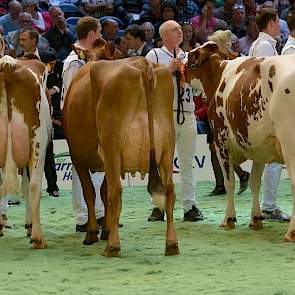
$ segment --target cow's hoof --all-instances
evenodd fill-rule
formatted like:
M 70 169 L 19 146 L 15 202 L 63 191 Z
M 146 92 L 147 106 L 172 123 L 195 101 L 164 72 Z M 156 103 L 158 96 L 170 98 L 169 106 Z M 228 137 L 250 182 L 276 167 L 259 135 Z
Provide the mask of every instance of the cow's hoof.
M 109 234 L 110 231 L 108 230 L 104 230 L 103 228 L 101 235 L 100 234 L 100 239 L 106 241 L 108 240 Z
M 219 226 L 222 227 L 225 229 L 235 229 L 235 222 L 237 221 L 236 218 L 237 217 L 229 217 Z
M 259 230 L 263 229 L 263 221 L 262 223 L 263 217 L 261 216 L 257 217 L 253 217 L 253 219 L 251 223 L 249 225 L 250 228 L 254 230 Z
M 32 244 L 31 248 L 34 249 L 43 249 L 47 248 L 47 245 L 43 240 L 39 241 L 40 240 L 35 240 L 31 239 L 30 242 Z
M 168 243 L 166 243 L 165 257 L 166 256 L 175 256 L 180 254 L 179 252 L 178 243 L 176 242 L 170 244 Z
M 85 238 L 83 242 L 84 245 L 91 245 L 98 242 L 99 241 L 96 231 L 94 232 L 87 232 Z
M 112 246 L 107 245 L 104 252 L 104 256 L 107 257 L 119 257 L 120 255 L 120 251 L 121 249 L 119 245 L 117 246 L 114 245 Z
M 285 241 L 290 242 L 295 242 L 295 230 L 292 231 L 288 232 L 287 232 L 285 236 Z

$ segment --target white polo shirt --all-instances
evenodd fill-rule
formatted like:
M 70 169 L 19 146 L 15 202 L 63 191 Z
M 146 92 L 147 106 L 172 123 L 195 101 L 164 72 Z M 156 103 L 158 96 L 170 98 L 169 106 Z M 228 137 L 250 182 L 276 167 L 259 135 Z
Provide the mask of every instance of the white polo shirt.
M 250 48 L 249 51 L 249 56 L 261 57 L 278 55 L 278 53 L 276 49 L 276 45 L 277 41 L 272 37 L 268 34 L 263 32 L 260 32 L 258 38 L 252 43 Z
M 282 55 L 287 55 L 294 54 L 295 52 L 295 38 L 293 38 L 290 34 L 286 43 L 282 49 L 281 54 Z
M 171 61 L 174 57 L 164 45 L 163 47 L 159 48 L 155 48 L 148 52 L 146 56 L 146 58 L 150 61 L 168 66 Z M 186 83 L 185 84 L 184 94 L 182 98 L 183 100 L 183 110 L 186 112 L 194 112 L 195 107 L 193 99 L 193 97 L 195 90 Z M 178 93 L 176 76 L 174 75 L 173 74 L 174 94 L 173 110 L 177 112 L 178 102 Z M 177 55 L 184 54 L 185 54 L 180 48 L 179 54 Z M 186 61 L 186 57 L 183 61 L 184 62 Z

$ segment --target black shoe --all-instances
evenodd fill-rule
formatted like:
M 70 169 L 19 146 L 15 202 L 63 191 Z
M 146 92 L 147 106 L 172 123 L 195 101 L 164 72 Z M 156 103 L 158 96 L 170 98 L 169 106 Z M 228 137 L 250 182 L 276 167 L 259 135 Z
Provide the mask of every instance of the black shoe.
M 86 223 L 83 225 L 76 224 L 76 232 L 87 232 L 87 223 Z
M 189 212 L 184 213 L 184 221 L 188 221 L 193 222 L 203 220 L 203 216 L 200 210 L 193 205 L 192 207 L 193 208 L 188 211 Z
M 59 197 L 60 195 L 59 191 L 57 190 L 49 192 L 48 191 L 49 196 L 55 197 Z
M 96 220 L 97 221 L 97 225 L 101 228 L 103 226 L 104 218 L 105 217 L 102 217 Z M 123 224 L 119 223 L 118 222 L 118 227 L 121 228 L 123 227 Z
M 240 194 L 244 192 L 248 187 L 249 182 L 249 178 L 250 174 L 247 172 L 245 172 L 243 176 L 240 179 L 240 188 L 237 194 L 239 195 Z
M 148 221 L 150 222 L 159 221 L 164 221 L 164 210 L 163 212 L 160 208 L 156 207 L 157 208 L 153 208 L 151 215 L 148 217 Z
M 20 205 L 20 201 L 16 200 L 8 200 L 8 205 Z
M 221 187 L 216 187 L 207 195 L 210 196 L 225 195 L 226 193 L 225 187 L 223 186 Z

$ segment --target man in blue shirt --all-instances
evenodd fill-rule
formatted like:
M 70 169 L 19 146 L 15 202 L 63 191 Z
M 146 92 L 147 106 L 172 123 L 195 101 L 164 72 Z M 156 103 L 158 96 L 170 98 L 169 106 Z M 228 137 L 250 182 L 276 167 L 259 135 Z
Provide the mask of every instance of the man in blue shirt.
M 8 14 L 4 15 L 1 17 L 0 18 L 0 25 L 3 27 L 4 31 L 4 35 L 5 37 L 8 33 L 9 32 L 18 30 L 20 27 L 18 22 L 18 18 L 21 11 L 21 5 L 19 1 L 13 0 L 8 4 Z

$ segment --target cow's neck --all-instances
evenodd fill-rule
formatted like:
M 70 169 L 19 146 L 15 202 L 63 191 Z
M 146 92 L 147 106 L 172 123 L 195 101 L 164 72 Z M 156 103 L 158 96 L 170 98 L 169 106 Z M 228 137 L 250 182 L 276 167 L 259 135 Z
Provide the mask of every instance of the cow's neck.
M 207 70 L 203 72 L 205 73 L 200 75 L 200 79 L 202 83 L 206 96 L 209 102 L 212 100 L 215 94 L 220 83 L 221 78 L 223 70 L 227 62 L 225 61 L 221 61 L 217 56 L 208 60 L 205 66 Z

